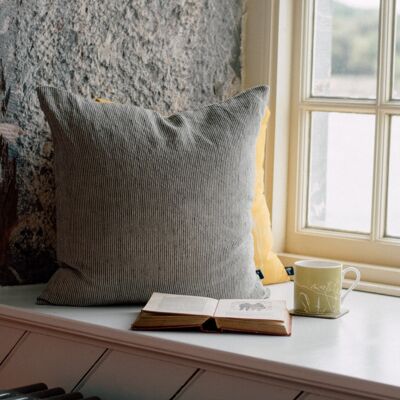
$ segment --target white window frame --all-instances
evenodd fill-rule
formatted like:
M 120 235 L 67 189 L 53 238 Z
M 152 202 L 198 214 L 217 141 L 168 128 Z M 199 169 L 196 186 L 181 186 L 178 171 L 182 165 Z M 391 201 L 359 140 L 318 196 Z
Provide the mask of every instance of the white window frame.
M 378 68 L 379 80 L 383 83 L 375 101 L 339 100 L 326 98 L 322 101 L 309 98 L 311 57 L 306 57 L 304 53 L 312 44 L 312 26 L 310 16 L 312 0 L 248 0 L 245 5 L 242 42 L 243 52 L 242 87 L 246 88 L 261 84 L 271 85 L 270 107 L 272 112 L 267 134 L 265 176 L 267 202 L 271 211 L 274 248 L 286 265 L 292 264 L 295 260 L 309 258 L 340 259 L 346 264 L 358 266 L 362 273 L 363 282 L 359 289 L 389 294 L 400 295 L 400 244 L 398 240 L 383 238 L 382 213 L 387 182 L 384 178 L 388 164 L 387 144 L 388 136 L 388 119 L 385 113 L 395 111 L 400 114 L 400 102 L 389 101 L 391 80 L 387 49 L 392 48 L 394 38 L 381 29 L 380 48 L 387 53 L 381 55 Z M 304 121 L 305 111 L 312 110 L 323 111 L 356 111 L 368 113 L 377 113 L 378 130 L 380 134 L 376 141 L 376 150 L 373 208 L 373 218 L 371 238 L 363 235 L 305 228 L 303 211 L 307 194 L 303 183 L 308 143 L 307 121 Z M 389 26 L 392 33 L 394 29 L 394 0 L 382 0 L 380 26 Z

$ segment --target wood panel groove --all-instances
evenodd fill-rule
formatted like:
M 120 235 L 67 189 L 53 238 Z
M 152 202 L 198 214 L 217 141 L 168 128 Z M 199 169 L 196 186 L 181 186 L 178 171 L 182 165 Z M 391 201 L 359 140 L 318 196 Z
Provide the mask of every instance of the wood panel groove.
M 24 331 L 23 333 L 13 346 L 11 348 L 4 358 L 1 360 L 0 361 L 0 370 L 6 363 L 9 358 L 11 358 L 13 352 L 16 351 L 16 350 L 29 335 L 29 333 L 28 331 Z
M 99 365 L 101 365 L 102 361 L 107 358 L 108 355 L 110 354 L 111 350 L 107 348 L 103 352 L 94 362 L 73 388 L 71 391 L 72 392 L 80 390 L 80 389 L 85 383 L 90 376 L 95 372 Z
M 193 374 L 189 377 L 177 391 L 169 400 L 173 400 L 177 399 L 180 393 L 201 373 L 205 371 L 198 368 L 197 368 Z

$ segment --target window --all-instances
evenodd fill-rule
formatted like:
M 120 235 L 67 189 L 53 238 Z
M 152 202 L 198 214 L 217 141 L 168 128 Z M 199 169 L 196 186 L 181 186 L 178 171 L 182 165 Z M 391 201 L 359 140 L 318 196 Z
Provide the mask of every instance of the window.
M 272 86 L 271 107 L 273 116 L 267 144 L 267 186 L 277 250 L 289 257 L 316 257 L 340 260 L 355 264 L 366 264 L 362 272 L 363 280 L 400 286 L 400 0 L 248 0 L 247 5 L 247 23 L 245 32 L 244 87 L 267 82 Z
M 296 167 L 290 177 L 289 186 L 297 189 L 292 191 L 288 206 L 296 211 L 289 216 L 287 251 L 291 252 L 372 264 L 400 267 L 400 164 L 399 160 L 400 132 L 400 63 L 400 37 L 396 28 L 398 15 L 400 16 L 400 2 L 385 0 L 316 0 L 300 2 L 302 19 L 298 24 L 301 40 L 301 49 L 298 55 L 299 72 L 293 71 L 293 79 L 298 81 L 297 103 L 293 108 L 293 120 L 292 133 L 296 138 L 295 154 Z

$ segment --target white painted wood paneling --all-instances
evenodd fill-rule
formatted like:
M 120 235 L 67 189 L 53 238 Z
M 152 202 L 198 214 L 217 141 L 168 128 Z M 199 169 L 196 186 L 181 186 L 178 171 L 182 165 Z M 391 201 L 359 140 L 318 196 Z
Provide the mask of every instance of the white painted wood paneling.
M 163 361 L 115 351 L 112 351 L 103 359 L 100 365 L 96 367 L 79 389 L 86 396 L 97 395 L 103 400 L 127 400 L 138 399 L 145 400 L 170 399 L 178 390 L 191 376 L 197 369 Z
M 299 395 L 300 390 L 296 390 L 245 379 L 217 373 L 206 371 L 198 375 L 177 397 L 177 400 L 232 400 L 255 399 L 288 400 L 292 400 Z
M 11 350 L 13 347 L 22 336 L 25 331 L 0 325 L 0 364 Z
M 0 367 L 0 389 L 20 386 L 37 382 L 44 382 L 49 386 L 61 386 L 67 391 L 71 390 L 101 355 L 104 349 L 90 345 L 39 334 L 31 333 L 22 340 L 6 360 Z

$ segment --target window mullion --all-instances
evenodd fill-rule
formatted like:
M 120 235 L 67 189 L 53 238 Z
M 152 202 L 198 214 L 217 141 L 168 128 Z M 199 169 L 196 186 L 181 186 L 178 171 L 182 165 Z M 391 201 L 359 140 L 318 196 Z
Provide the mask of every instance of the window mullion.
M 307 111 L 315 111 L 338 112 L 345 112 L 358 113 L 375 114 L 377 111 L 377 107 L 374 100 L 372 103 L 367 101 L 363 102 L 344 102 L 340 100 L 336 101 L 329 101 L 320 100 L 316 101 L 306 101 L 300 104 L 300 109 Z
M 375 146 L 374 179 L 372 209 L 372 217 L 371 236 L 372 240 L 380 240 L 384 237 L 387 197 L 387 182 L 389 119 L 387 112 L 385 112 L 385 103 L 387 105 L 391 96 L 392 76 L 392 66 L 394 30 L 395 3 L 394 0 L 381 0 L 379 47 L 377 91 L 376 135 Z
M 305 102 L 310 98 L 312 77 L 313 49 L 313 24 L 315 4 L 315 0 L 310 1 L 304 0 L 297 3 L 297 10 L 301 15 L 301 28 L 300 39 L 296 46 L 299 53 L 300 69 L 298 84 L 297 101 L 294 102 L 292 110 L 296 116 L 292 121 L 292 128 L 295 127 L 295 131 L 299 132 L 297 157 L 298 163 L 295 196 L 295 211 L 294 216 L 295 224 L 295 229 L 298 231 L 302 230 L 306 223 L 307 202 L 308 188 L 309 150 L 310 114 L 308 111 L 302 109 Z
M 314 52 L 313 49 L 313 37 L 314 33 L 313 24 L 315 4 L 315 0 L 307 1 L 302 0 L 301 4 L 302 24 L 302 36 L 300 52 L 301 54 L 301 67 L 300 90 L 300 104 L 311 97 L 312 73 Z
M 380 20 L 379 27 L 380 30 L 379 35 L 379 46 L 377 92 L 377 103 L 379 107 L 389 102 L 391 96 L 392 76 L 392 62 L 394 38 L 395 16 L 395 0 L 381 0 Z

